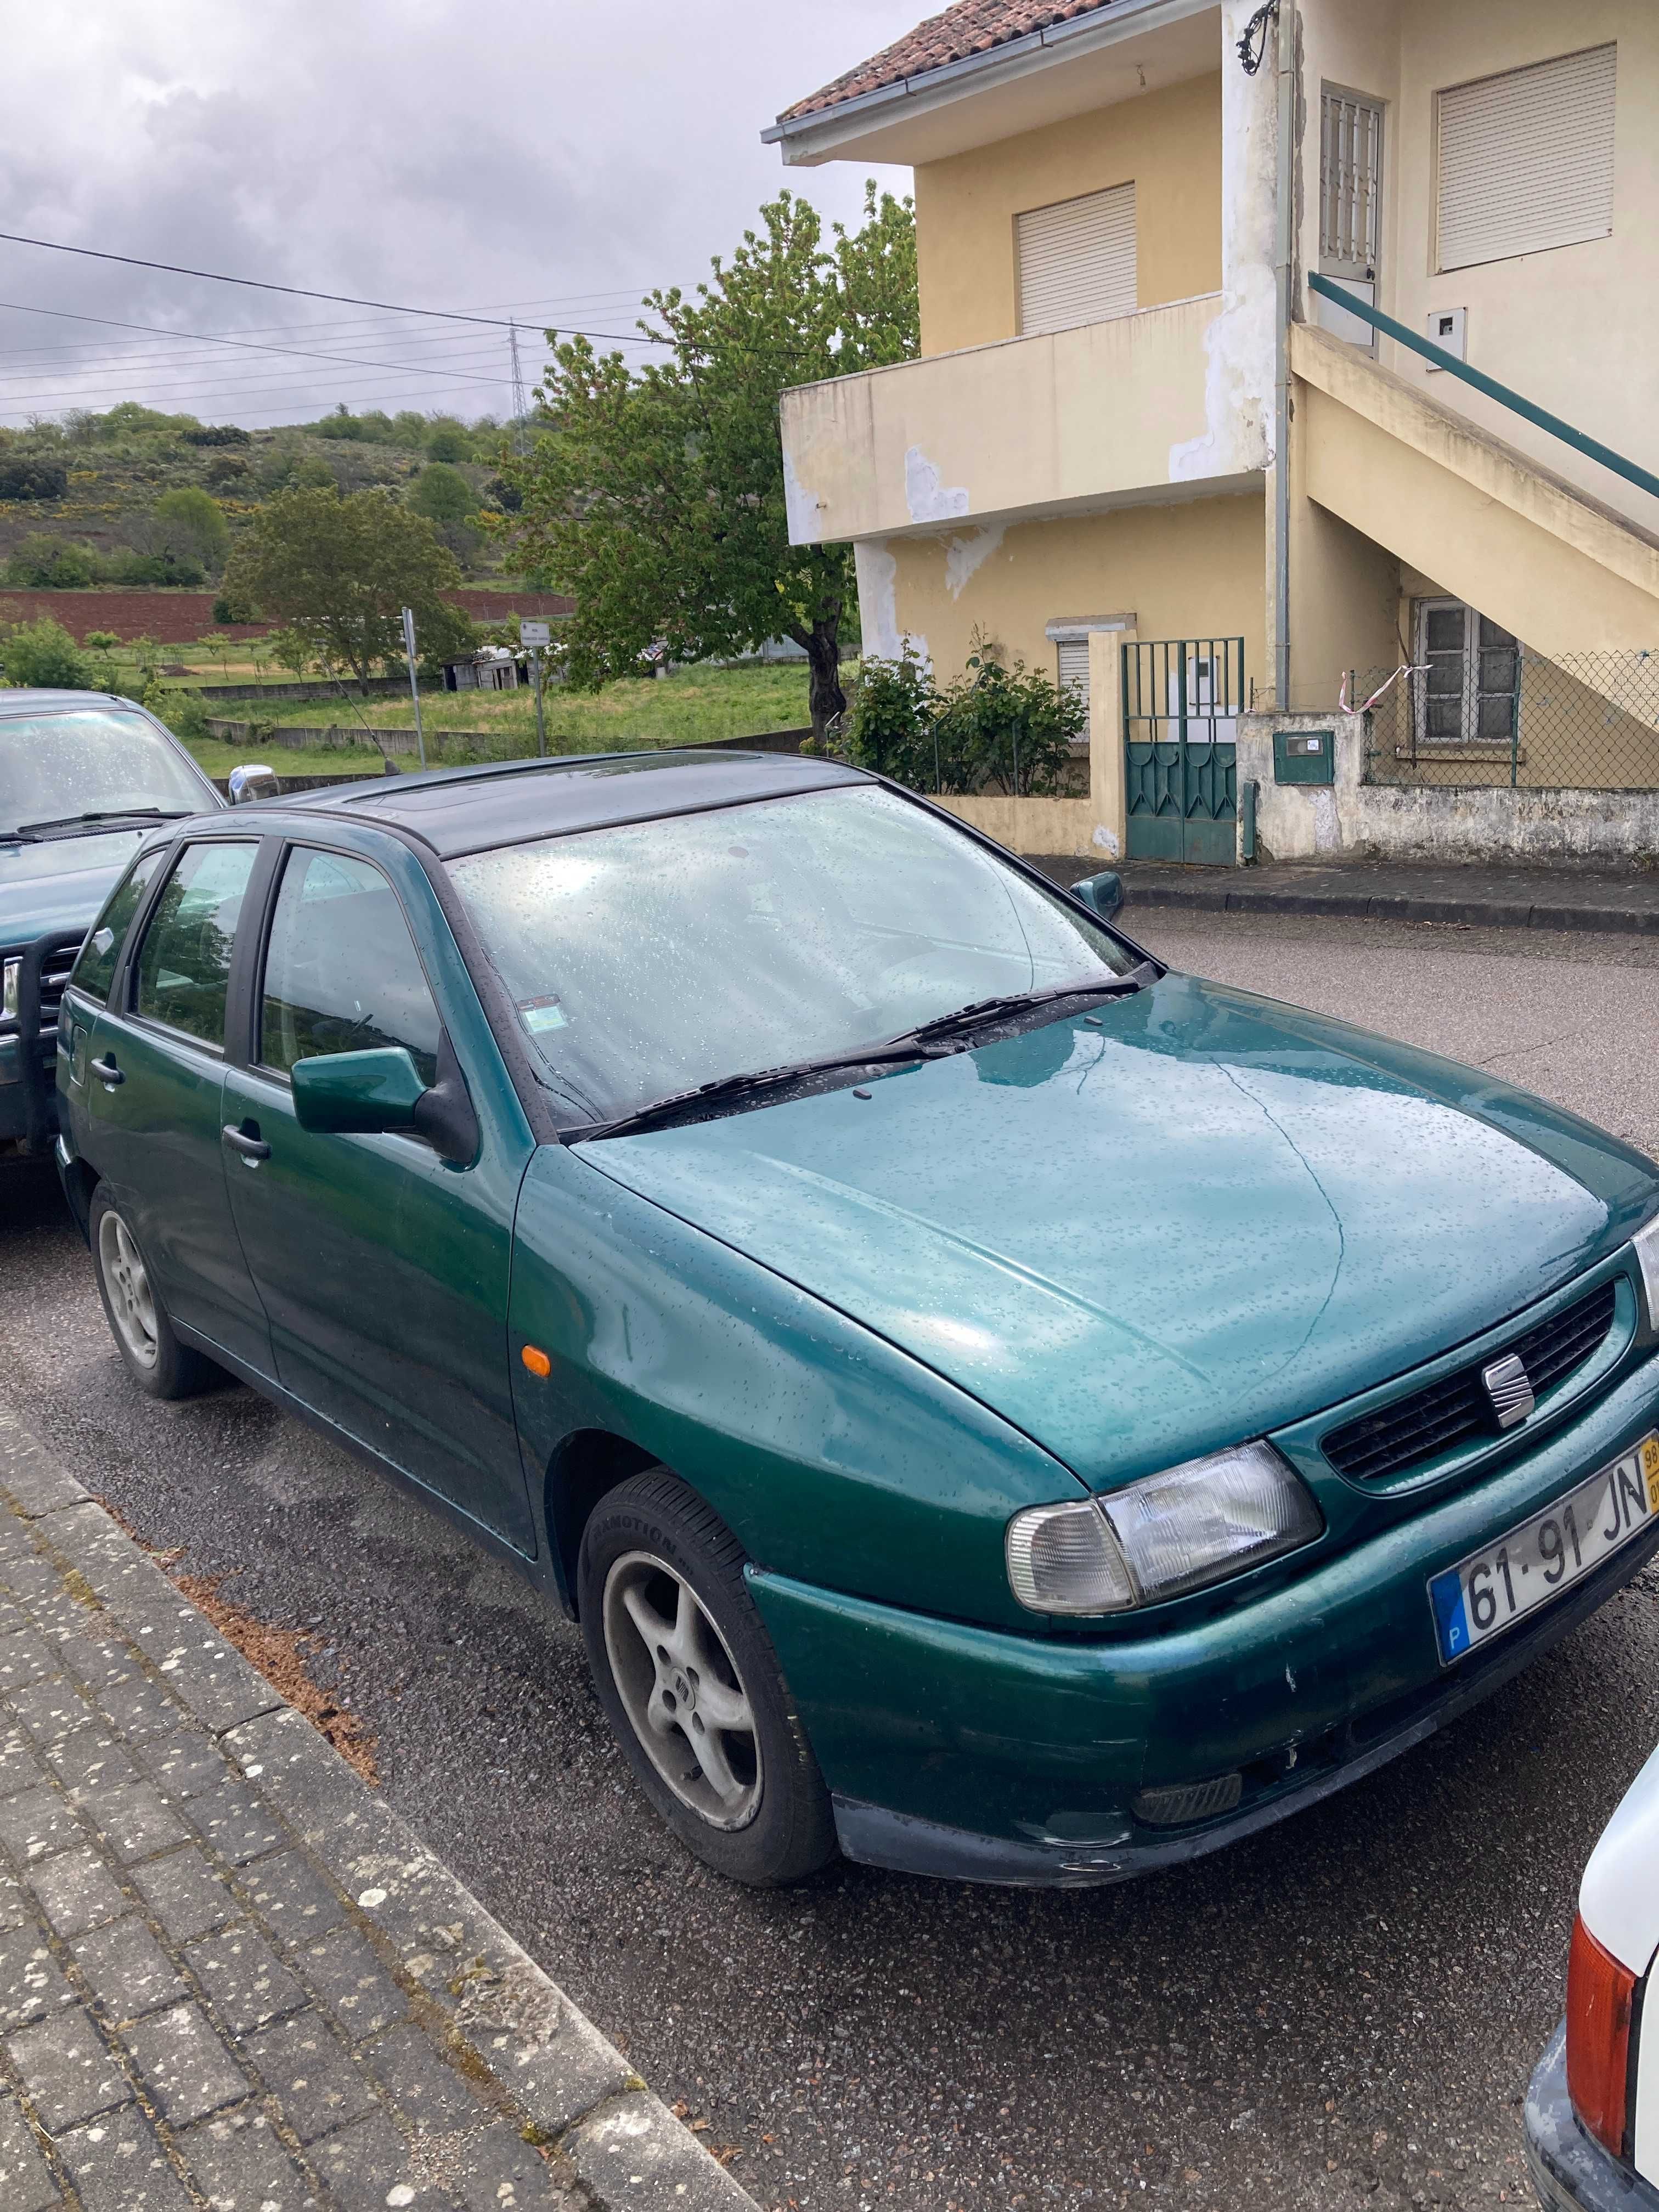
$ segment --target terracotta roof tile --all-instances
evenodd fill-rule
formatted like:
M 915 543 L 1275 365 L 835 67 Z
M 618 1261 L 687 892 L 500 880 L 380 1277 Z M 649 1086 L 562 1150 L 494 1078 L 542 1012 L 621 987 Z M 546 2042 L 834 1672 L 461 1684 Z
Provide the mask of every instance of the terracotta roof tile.
M 902 82 L 907 78 L 996 47 L 1054 25 L 1102 10 L 1115 0 L 957 0 L 957 3 L 922 22 L 911 33 L 782 112 L 777 120 L 785 122 L 830 109 L 854 98 Z

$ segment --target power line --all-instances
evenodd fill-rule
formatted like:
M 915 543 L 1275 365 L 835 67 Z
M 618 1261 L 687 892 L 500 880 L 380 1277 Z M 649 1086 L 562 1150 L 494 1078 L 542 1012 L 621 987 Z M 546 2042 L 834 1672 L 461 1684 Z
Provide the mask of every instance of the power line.
M 12 234 L 0 233 L 0 240 L 24 246 L 240 287 L 418 317 L 478 324 L 499 329 L 511 328 L 507 319 L 454 311 L 434 310 L 292 286 L 195 269 Z M 596 331 L 573 331 L 569 334 L 615 341 L 621 334 Z

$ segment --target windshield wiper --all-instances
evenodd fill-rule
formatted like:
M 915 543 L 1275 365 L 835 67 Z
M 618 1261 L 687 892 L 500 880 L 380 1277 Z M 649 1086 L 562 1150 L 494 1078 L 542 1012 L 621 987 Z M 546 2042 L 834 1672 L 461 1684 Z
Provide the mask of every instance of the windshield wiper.
M 905 1042 L 896 1045 L 879 1044 L 860 1050 L 820 1057 L 766 1069 L 738 1073 L 665 1096 L 614 1120 L 589 1125 L 566 1133 L 571 1141 L 585 1141 L 646 1131 L 707 1108 L 718 1110 L 741 1104 L 775 1089 L 823 1075 L 872 1067 L 913 1063 L 928 1057 L 926 1048 Z
M 1062 1000 L 1131 994 L 1158 978 L 1160 970 L 1155 963 L 1145 959 L 1126 975 L 1092 983 L 1067 984 L 1003 994 L 971 1004 L 924 1024 L 887 1042 L 890 1048 L 939 1043 L 1000 1019 Z
M 165 810 L 147 805 L 87 811 L 78 814 L 21 824 L 6 835 L 31 840 L 46 832 L 127 820 L 157 821 L 187 818 L 194 810 Z

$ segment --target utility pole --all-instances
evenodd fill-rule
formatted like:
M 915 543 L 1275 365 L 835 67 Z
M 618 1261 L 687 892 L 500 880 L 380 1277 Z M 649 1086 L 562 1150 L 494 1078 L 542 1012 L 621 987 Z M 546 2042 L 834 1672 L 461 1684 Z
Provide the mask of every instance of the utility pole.
M 405 606 L 402 611 L 402 624 L 415 720 L 420 765 L 423 772 L 427 766 L 416 672 L 415 620 L 411 608 Z
M 512 396 L 514 425 L 514 451 L 522 456 L 526 449 L 526 405 L 519 353 L 516 323 L 510 319 L 508 326 L 511 363 Z

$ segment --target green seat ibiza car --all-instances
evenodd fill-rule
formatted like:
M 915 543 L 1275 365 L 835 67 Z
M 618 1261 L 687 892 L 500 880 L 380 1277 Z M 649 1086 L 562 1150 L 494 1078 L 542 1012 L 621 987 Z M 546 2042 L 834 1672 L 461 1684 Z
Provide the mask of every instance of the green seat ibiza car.
M 802 1877 L 834 1854 L 929 1875 L 1024 1883 L 1106 1881 L 1182 1860 L 1261 1826 L 1388 1760 L 1493 1688 L 1628 1580 L 1659 1544 L 1659 1169 L 1610 1135 L 1498 1081 L 1330 1020 L 1167 970 L 1111 927 L 1116 878 L 1065 891 L 909 793 L 828 762 L 682 752 L 526 763 L 392 779 L 167 826 L 147 839 L 79 957 L 59 1013 L 60 1167 L 121 1355 L 139 1388 L 167 1398 L 234 1376 L 431 1499 L 579 1620 L 601 1699 L 645 1795 L 695 1853 L 729 1876 L 764 1885 Z

